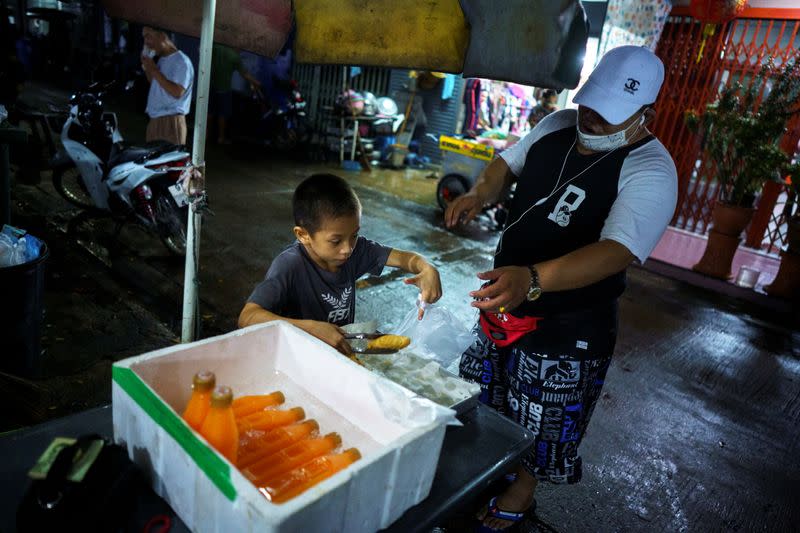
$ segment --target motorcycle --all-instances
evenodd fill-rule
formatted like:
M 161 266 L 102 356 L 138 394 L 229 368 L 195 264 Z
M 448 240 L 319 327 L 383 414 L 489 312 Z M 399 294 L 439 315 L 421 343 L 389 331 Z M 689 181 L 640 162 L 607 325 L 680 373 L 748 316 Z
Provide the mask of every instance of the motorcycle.
M 51 162 L 53 186 L 66 200 L 91 214 L 109 215 L 118 220 L 118 229 L 126 222 L 133 221 L 158 236 L 169 251 L 177 256 L 185 254 L 188 199 L 181 185 L 181 174 L 190 167 L 190 155 L 183 146 L 163 141 L 157 141 L 135 146 L 125 144 L 120 133 L 116 114 L 105 111 L 102 99 L 112 85 L 93 84 L 85 90 L 77 93 L 71 97 L 69 114 L 62 128 L 61 137 L 63 149 L 56 154 Z
M 311 137 L 312 130 L 306 115 L 306 103 L 295 80 L 286 80 L 273 76 L 272 83 L 277 90 L 277 97 L 267 98 L 260 89 L 253 90 L 251 102 L 245 104 L 246 108 L 241 114 L 244 118 L 240 127 L 243 134 L 248 137 L 253 137 L 281 152 L 289 152 L 308 143 Z

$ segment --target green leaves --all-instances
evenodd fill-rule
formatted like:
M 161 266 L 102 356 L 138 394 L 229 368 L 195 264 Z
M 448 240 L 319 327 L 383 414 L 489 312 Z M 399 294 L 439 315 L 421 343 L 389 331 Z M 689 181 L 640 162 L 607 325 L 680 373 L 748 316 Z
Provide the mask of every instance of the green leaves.
M 732 204 L 750 207 L 765 182 L 776 179 L 783 180 L 792 167 L 798 174 L 794 183 L 800 181 L 800 168 L 791 162 L 791 157 L 781 150 L 779 144 L 789 119 L 800 112 L 800 70 L 799 53 L 780 68 L 776 68 L 773 60 L 769 59 L 762 67 L 757 75 L 747 85 L 737 82 L 721 90 L 718 98 L 714 103 L 707 105 L 702 115 L 690 109 L 685 116 L 687 126 L 691 131 L 702 134 L 702 147 L 707 157 L 716 167 L 716 178 L 723 187 L 720 200 Z

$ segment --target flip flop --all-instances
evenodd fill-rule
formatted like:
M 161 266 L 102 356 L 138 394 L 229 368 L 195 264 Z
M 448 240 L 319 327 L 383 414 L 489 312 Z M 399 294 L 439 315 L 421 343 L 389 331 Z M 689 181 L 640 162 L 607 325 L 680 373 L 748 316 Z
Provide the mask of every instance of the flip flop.
M 513 529 L 535 506 L 535 500 L 530 509 L 520 512 L 503 511 L 496 505 L 497 497 L 493 497 L 488 503 L 487 514 L 483 520 L 487 518 L 495 518 L 512 522 L 512 524 L 506 528 L 496 529 L 490 528 L 484 525 L 483 522 L 479 523 L 477 530 L 477 533 L 493 533 L 514 531 Z

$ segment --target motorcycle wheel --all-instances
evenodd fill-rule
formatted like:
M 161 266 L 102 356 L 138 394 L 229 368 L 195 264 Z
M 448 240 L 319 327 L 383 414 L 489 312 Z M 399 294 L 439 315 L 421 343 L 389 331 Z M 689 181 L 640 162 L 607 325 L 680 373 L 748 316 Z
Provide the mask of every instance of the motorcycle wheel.
M 80 172 L 75 165 L 71 165 L 53 169 L 52 180 L 54 186 L 61 196 L 69 202 L 81 208 L 89 210 L 96 210 L 93 200 L 85 186 Z
M 463 195 L 469 190 L 470 186 L 465 178 L 457 174 L 447 174 L 438 181 L 436 196 L 438 205 L 444 210 L 450 202 L 459 196 Z
M 188 213 L 188 207 L 178 207 L 167 190 L 159 192 L 154 203 L 154 208 L 157 230 L 160 238 L 165 247 L 174 255 L 179 256 L 184 256 L 186 252 L 186 225 Z

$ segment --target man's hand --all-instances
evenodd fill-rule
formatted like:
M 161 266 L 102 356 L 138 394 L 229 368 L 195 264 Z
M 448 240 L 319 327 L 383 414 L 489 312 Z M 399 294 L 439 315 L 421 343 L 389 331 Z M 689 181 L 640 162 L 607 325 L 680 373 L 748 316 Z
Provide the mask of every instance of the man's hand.
M 158 68 L 156 64 L 153 59 L 145 55 L 141 55 L 141 65 L 144 72 L 149 78 L 153 77 Z
M 529 268 L 520 266 L 505 266 L 486 272 L 478 273 L 477 277 L 482 280 L 494 282 L 469 294 L 474 298 L 478 297 L 479 301 L 474 301 L 471 305 L 484 311 L 491 312 L 508 312 L 519 306 L 525 299 L 530 286 L 531 276 Z
M 465 224 L 474 219 L 480 212 L 483 207 L 484 202 L 477 194 L 474 190 L 466 193 L 458 197 L 449 204 L 446 209 L 444 218 L 446 227 L 451 228 L 459 224 Z
M 420 273 L 413 277 L 405 279 L 403 283 L 415 285 L 419 288 L 422 301 L 429 304 L 434 303 L 440 299 L 442 295 L 442 290 L 440 276 L 438 271 L 434 266 L 427 265 Z M 424 315 L 424 308 L 420 306 L 418 319 L 422 319 Z
M 325 322 L 310 320 L 303 320 L 297 325 L 306 332 L 314 336 L 333 347 L 343 354 L 348 356 L 352 354 L 352 350 L 350 345 L 344 337 L 344 334 L 338 326 Z

